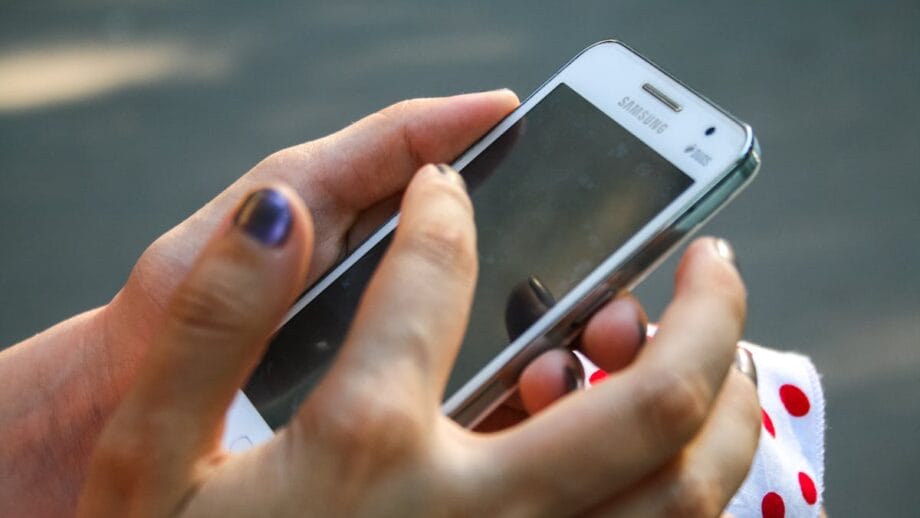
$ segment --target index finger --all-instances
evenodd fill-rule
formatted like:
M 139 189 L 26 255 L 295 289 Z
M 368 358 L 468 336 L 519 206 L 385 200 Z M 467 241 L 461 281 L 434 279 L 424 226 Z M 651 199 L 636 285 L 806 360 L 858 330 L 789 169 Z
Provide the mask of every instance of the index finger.
M 171 244 L 170 263 L 186 270 L 204 245 L 199 236 L 213 233 L 224 214 L 255 186 L 276 181 L 291 186 L 309 207 L 317 232 L 309 284 L 340 256 L 342 241 L 360 213 L 374 204 L 402 191 L 417 169 L 427 163 L 449 163 L 516 107 L 519 102 L 515 94 L 507 89 L 446 97 L 417 99 L 400 102 L 368 116 L 336 133 L 321 139 L 297 145 L 274 153 L 236 181 L 192 216 L 160 239 Z
M 429 165 L 420 170 L 406 191 L 393 240 L 364 292 L 344 345 L 329 372 L 308 400 L 301 415 L 314 415 L 318 412 L 311 405 L 333 406 L 337 414 L 344 414 L 347 407 L 353 415 L 367 415 L 366 407 L 373 407 L 378 418 L 387 415 L 382 411 L 388 406 L 399 406 L 400 412 L 427 418 L 438 410 L 453 360 L 463 338 L 472 301 L 478 267 L 472 205 L 459 174 L 446 166 Z
M 518 105 L 518 98 L 508 89 L 447 97 L 413 99 L 394 104 L 324 138 L 296 145 L 272 154 L 204 207 L 185 225 L 189 232 L 209 231 L 212 227 L 198 228 L 202 225 L 211 225 L 245 192 L 255 184 L 277 181 L 291 186 L 310 208 L 317 230 L 343 236 L 359 212 L 403 190 L 414 173 L 423 165 L 429 163 L 449 163 Z

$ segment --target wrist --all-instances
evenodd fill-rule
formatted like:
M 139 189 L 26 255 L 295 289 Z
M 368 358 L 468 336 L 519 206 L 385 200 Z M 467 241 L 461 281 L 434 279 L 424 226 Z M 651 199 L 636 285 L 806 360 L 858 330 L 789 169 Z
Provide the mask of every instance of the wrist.
M 0 421 L 4 422 L 0 444 L 0 479 L 4 480 L 0 502 L 0 515 L 37 514 L 56 514 L 72 509 L 81 486 L 87 463 L 97 437 L 107 418 L 120 399 L 113 376 L 118 367 L 113 365 L 107 354 L 106 311 L 104 307 L 81 314 L 65 321 L 0 353 L 0 379 L 4 380 L 0 396 Z M 16 506 L 22 513 L 11 512 L 5 506 Z

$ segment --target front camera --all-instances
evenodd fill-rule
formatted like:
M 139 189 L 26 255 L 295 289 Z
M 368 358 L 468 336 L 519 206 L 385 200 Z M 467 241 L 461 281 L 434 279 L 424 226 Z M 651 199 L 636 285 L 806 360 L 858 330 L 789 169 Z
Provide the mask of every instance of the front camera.
M 716 130 L 717 129 L 713 126 L 709 126 L 705 131 L 705 134 L 706 136 L 710 136 L 714 134 Z

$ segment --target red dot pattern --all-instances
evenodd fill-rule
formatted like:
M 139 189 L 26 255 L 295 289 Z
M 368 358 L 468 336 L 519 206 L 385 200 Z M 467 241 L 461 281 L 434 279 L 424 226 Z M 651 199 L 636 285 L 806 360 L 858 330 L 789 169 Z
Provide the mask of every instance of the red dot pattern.
M 590 375 L 589 380 L 591 384 L 595 384 L 600 382 L 607 378 L 607 374 L 604 370 L 596 370 Z
M 796 385 L 790 384 L 784 384 L 779 389 L 779 398 L 787 412 L 792 416 L 799 418 L 808 415 L 811 408 L 811 403 L 806 393 Z M 779 493 L 772 491 L 765 494 L 761 501 L 761 510 L 763 518 L 785 518 L 786 503 Z M 797 477 L 803 500 L 809 505 L 815 505 L 818 500 L 818 492 L 814 481 L 806 472 L 798 472 Z M 762 407 L 761 411 L 763 427 L 772 438 L 776 440 L 776 429 L 772 419 L 766 409 Z
M 814 482 L 810 476 L 803 472 L 799 472 L 798 479 L 804 500 L 810 505 L 814 505 L 817 501 L 817 490 Z
M 763 518 L 784 518 L 785 514 L 785 504 L 781 496 L 775 492 L 769 492 L 762 498 L 761 507 Z
M 788 413 L 794 417 L 805 417 L 811 409 L 811 403 L 806 393 L 797 386 L 792 384 L 784 384 L 778 389 L 780 400 Z M 761 501 L 761 509 L 763 518 L 784 518 L 786 511 L 786 503 L 781 495 L 774 490 L 765 494 Z M 809 505 L 815 505 L 818 500 L 818 491 L 814 481 L 806 472 L 798 472 L 797 477 L 803 500 Z M 766 409 L 762 407 L 761 411 L 763 427 L 772 438 L 776 440 L 776 430 L 773 420 Z M 596 384 L 606 379 L 608 375 L 605 371 L 598 369 L 591 373 L 589 380 L 591 384 Z
M 761 410 L 762 414 L 762 421 L 764 429 L 773 437 L 775 438 L 776 434 L 773 422 L 766 410 L 762 408 Z
M 793 416 L 798 417 L 803 417 L 810 411 L 810 402 L 807 396 L 801 389 L 794 385 L 787 384 L 780 387 L 779 392 L 780 398 L 787 411 Z

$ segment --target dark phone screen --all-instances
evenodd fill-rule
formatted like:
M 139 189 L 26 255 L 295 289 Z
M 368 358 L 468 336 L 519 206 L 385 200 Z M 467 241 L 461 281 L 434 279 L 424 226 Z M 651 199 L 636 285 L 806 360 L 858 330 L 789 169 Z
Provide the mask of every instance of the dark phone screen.
M 519 332 L 522 318 L 527 326 L 539 315 L 539 304 L 548 305 L 565 294 L 693 183 L 691 179 L 566 85 L 561 84 L 463 169 L 475 208 L 478 236 L 480 270 L 469 328 L 445 394 L 450 395 L 495 357 Z M 284 424 L 328 368 L 344 339 L 362 293 L 390 241 L 388 236 L 298 313 L 279 331 L 244 391 L 272 429 Z

